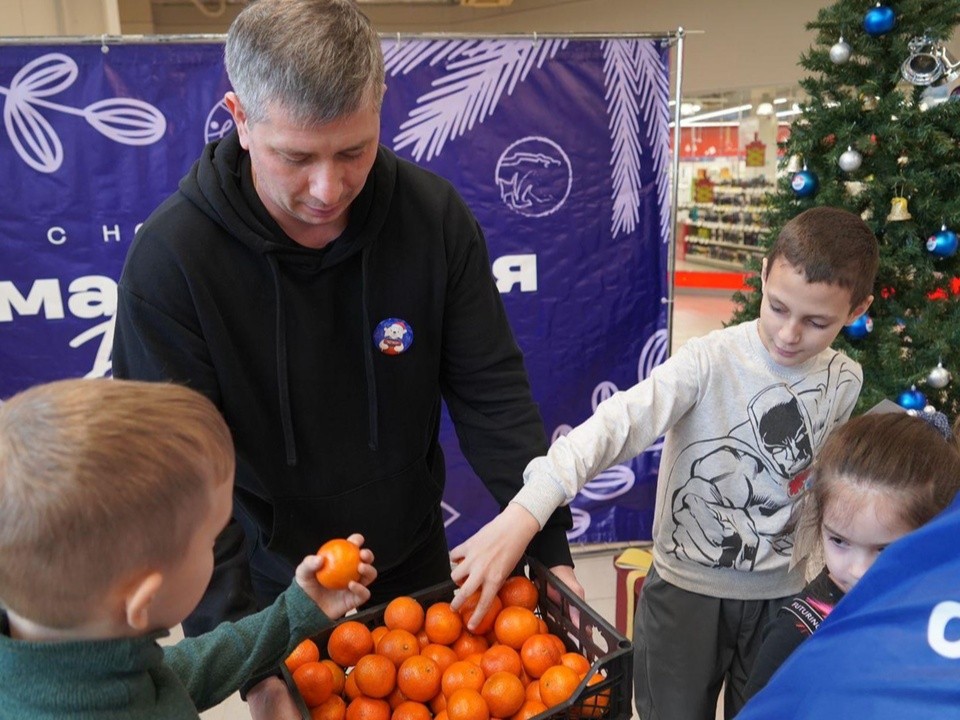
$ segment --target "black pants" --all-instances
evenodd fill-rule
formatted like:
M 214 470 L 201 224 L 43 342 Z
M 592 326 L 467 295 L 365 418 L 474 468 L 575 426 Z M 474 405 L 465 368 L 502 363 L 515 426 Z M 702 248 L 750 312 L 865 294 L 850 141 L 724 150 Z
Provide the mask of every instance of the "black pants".
M 634 622 L 634 680 L 636 705 L 640 720 L 714 720 L 720 688 L 726 683 L 724 695 L 724 717 L 733 718 L 745 703 L 744 688 L 761 643 L 764 626 L 774 617 L 786 598 L 763 600 L 743 600 L 723 599 L 686 591 L 665 581 L 651 568 L 643 584 Z

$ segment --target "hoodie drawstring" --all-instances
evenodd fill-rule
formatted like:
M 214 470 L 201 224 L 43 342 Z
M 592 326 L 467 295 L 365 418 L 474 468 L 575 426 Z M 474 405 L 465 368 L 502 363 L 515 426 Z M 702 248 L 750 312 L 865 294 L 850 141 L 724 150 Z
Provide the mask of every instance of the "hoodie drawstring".
M 363 249 L 361 256 L 361 287 L 364 342 L 365 352 L 364 356 L 367 392 L 369 429 L 368 430 L 368 445 L 371 450 L 376 451 L 379 445 L 378 426 L 378 412 L 376 384 L 373 362 L 372 346 L 373 342 L 368 311 L 367 270 L 369 252 L 370 248 L 368 246 Z
M 281 289 L 278 264 L 274 255 L 267 253 L 266 258 L 273 274 L 276 298 L 276 345 L 278 396 L 280 406 L 281 422 L 284 436 L 287 465 L 294 467 L 297 463 L 297 456 L 290 402 L 284 315 L 283 310 L 283 295 Z

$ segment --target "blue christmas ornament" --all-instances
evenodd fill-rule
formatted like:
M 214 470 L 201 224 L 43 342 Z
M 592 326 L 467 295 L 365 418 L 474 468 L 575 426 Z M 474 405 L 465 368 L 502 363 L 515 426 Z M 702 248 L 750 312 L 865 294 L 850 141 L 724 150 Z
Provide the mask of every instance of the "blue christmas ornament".
M 804 169 L 794 174 L 791 180 L 791 186 L 796 196 L 801 198 L 813 196 L 817 191 L 819 186 L 819 181 L 816 174 L 804 168 Z
M 924 394 L 913 386 L 908 390 L 901 392 L 896 402 L 902 407 L 908 410 L 922 411 L 927 404 Z
M 850 324 L 843 327 L 843 331 L 848 338 L 852 340 L 858 340 L 867 336 L 873 329 L 873 323 L 872 319 L 867 313 L 861 315 Z
M 866 33 L 875 37 L 880 36 L 891 31 L 894 27 L 896 23 L 896 16 L 894 11 L 889 7 L 877 3 L 877 5 L 866 13 L 863 20 L 863 27 Z
M 956 233 L 948 228 L 944 225 L 940 231 L 929 237 L 926 243 L 926 247 L 929 252 L 940 257 L 949 257 L 955 254 L 958 248 L 958 237 Z

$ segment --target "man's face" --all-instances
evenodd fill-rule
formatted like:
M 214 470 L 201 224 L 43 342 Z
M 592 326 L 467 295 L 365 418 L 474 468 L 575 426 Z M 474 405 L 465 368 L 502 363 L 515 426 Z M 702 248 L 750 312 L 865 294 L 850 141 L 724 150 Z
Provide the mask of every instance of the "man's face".
M 362 189 L 376 158 L 380 131 L 379 105 L 372 96 L 354 113 L 340 117 L 323 125 L 307 126 L 294 122 L 281 105 L 268 104 L 263 121 L 250 124 L 236 94 L 228 93 L 225 100 L 236 120 L 241 146 L 250 153 L 254 182 L 258 195 L 271 215 L 292 239 L 306 247 L 322 247 L 337 238 L 347 226 L 350 206 Z
M 776 259 L 770 267 L 764 262 L 763 292 L 760 309 L 759 330 L 760 339 L 774 361 L 783 366 L 797 366 L 829 347 L 844 325 L 850 323 L 866 310 L 872 297 L 851 311 L 849 290 L 826 283 L 809 283 L 802 272 L 781 257 Z

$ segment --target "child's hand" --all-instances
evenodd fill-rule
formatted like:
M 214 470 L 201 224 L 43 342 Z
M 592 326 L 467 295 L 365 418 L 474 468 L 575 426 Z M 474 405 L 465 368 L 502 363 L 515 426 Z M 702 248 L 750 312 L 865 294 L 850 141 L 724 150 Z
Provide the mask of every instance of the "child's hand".
M 373 567 L 374 555 L 369 549 L 362 548 L 364 537 L 359 534 L 353 534 L 347 539 L 354 544 L 361 547 L 360 582 L 351 582 L 345 590 L 331 590 L 320 585 L 316 578 L 316 573 L 323 565 L 323 559 L 316 555 L 307 556 L 296 569 L 296 582 L 305 592 L 331 620 L 337 619 L 366 602 L 371 597 L 367 586 L 377 578 L 377 570 Z
M 540 528 L 535 518 L 517 503 L 510 503 L 503 511 L 470 538 L 451 550 L 450 559 L 456 565 L 451 574 L 452 578 L 460 587 L 451 603 L 454 609 L 459 609 L 475 591 L 480 590 L 481 596 L 468 626 L 471 631 L 475 629 L 490 607 L 503 583 L 520 560 L 526 547 Z

